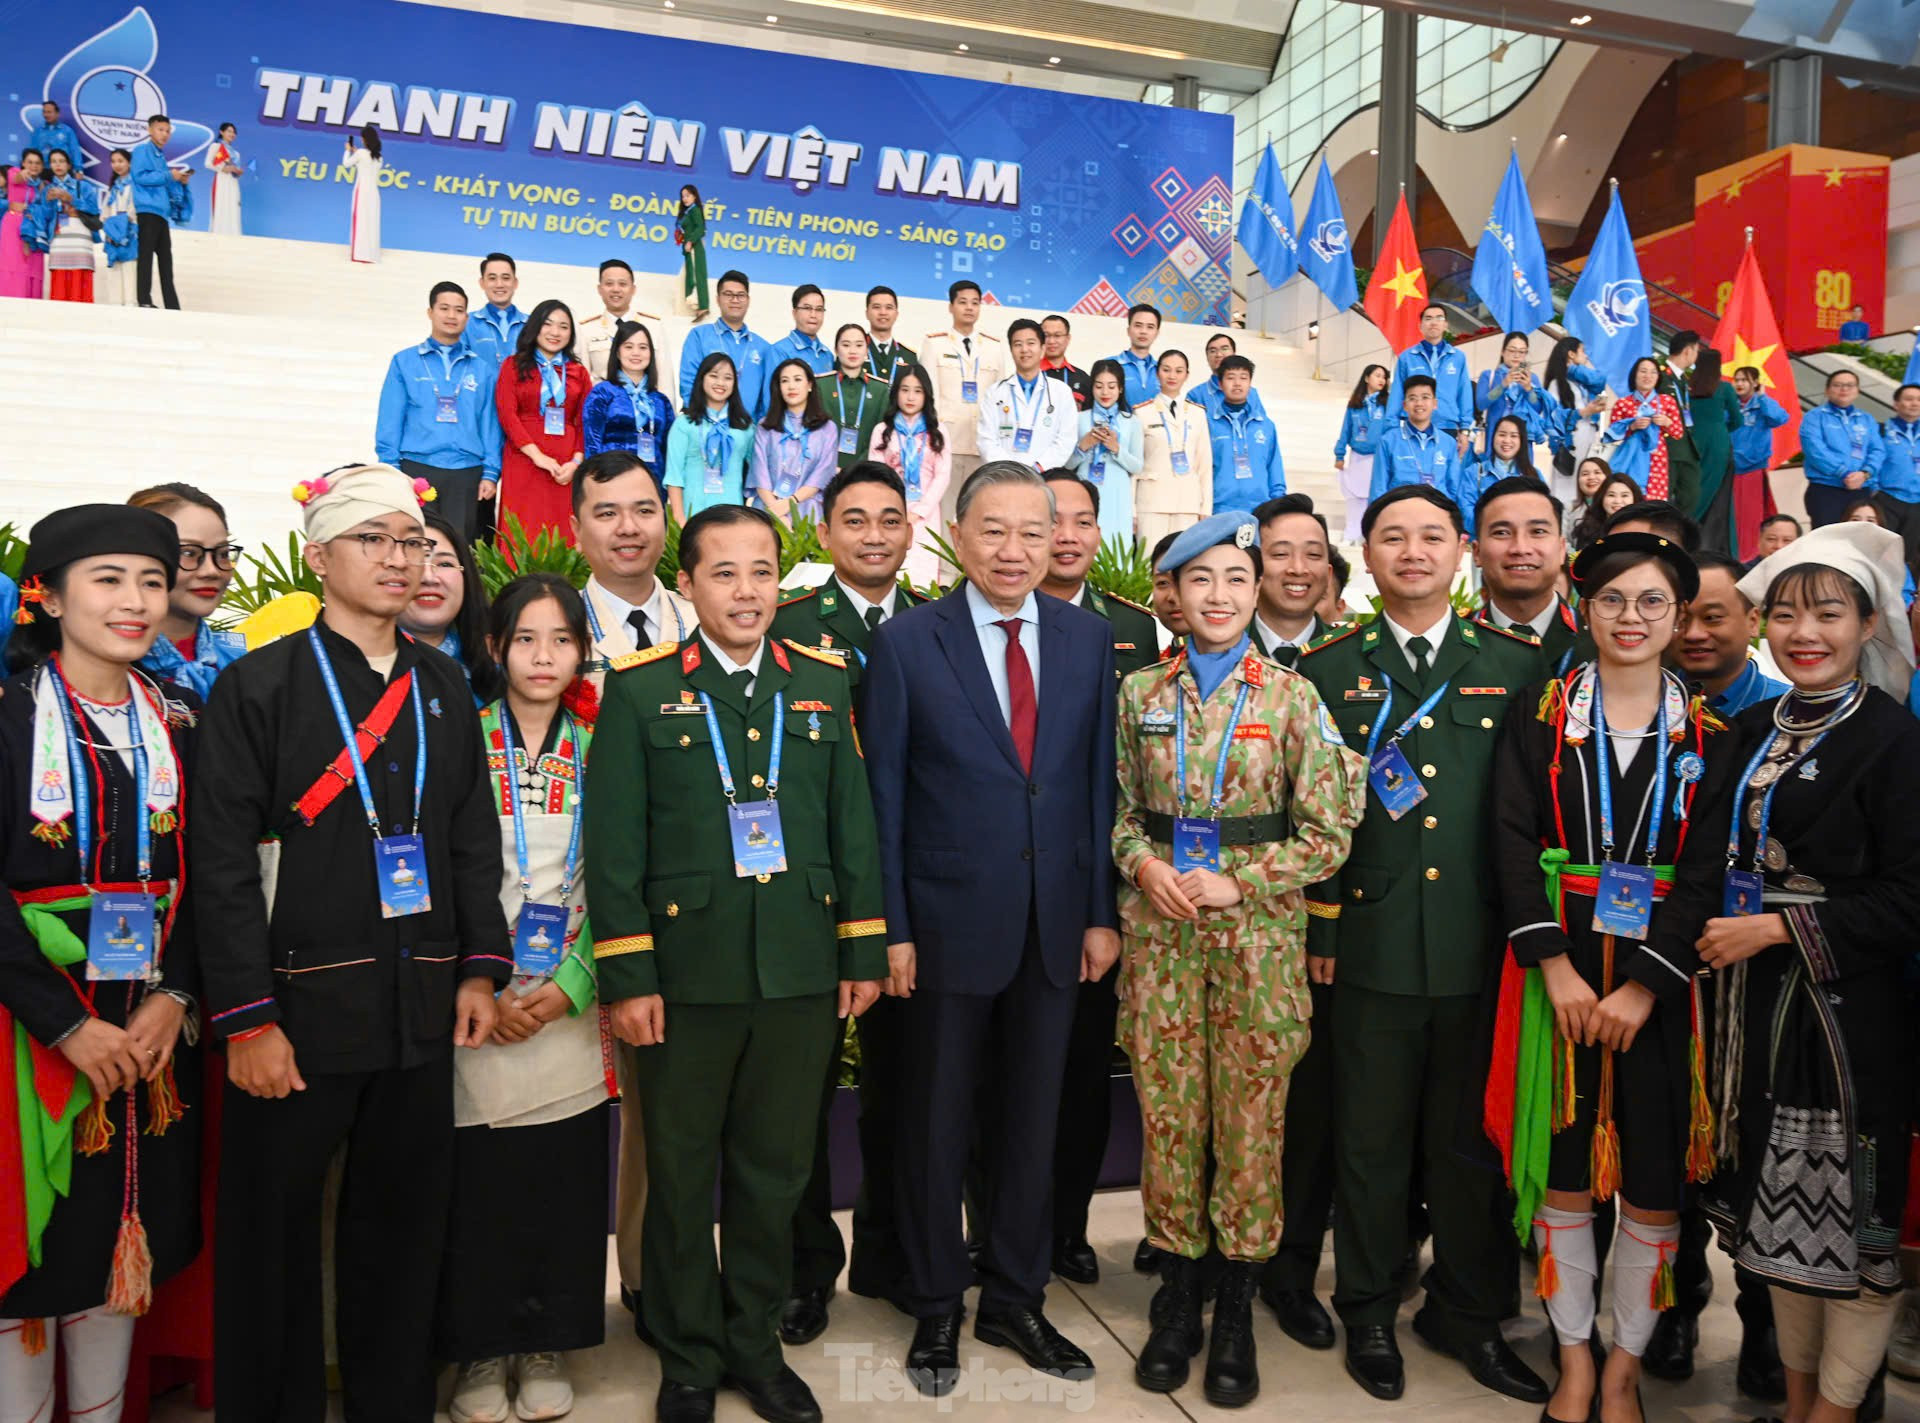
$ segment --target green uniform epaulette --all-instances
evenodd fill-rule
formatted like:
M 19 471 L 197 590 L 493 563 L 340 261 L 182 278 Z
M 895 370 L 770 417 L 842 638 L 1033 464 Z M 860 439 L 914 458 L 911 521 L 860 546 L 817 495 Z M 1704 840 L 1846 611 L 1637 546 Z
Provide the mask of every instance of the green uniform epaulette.
M 815 585 L 779 602 L 777 606 L 783 608 L 802 602 L 817 596 L 820 590 L 820 585 Z
M 785 646 L 791 650 L 819 663 L 833 667 L 837 670 L 845 670 L 844 663 L 841 657 L 807 646 L 792 639 L 782 639 Z
M 1150 617 L 1154 616 L 1152 609 L 1127 598 L 1113 593 L 1109 592 L 1102 594 L 1109 600 L 1123 605 Z
M 609 660 L 609 671 L 623 671 L 669 657 L 678 651 L 678 642 L 668 640 L 634 652 L 619 655 Z
M 1541 639 L 1533 634 L 1500 627 L 1490 622 L 1476 622 L 1475 626 L 1479 631 L 1493 632 L 1529 646 L 1537 647 L 1541 645 Z
M 1302 657 L 1308 656 L 1334 645 L 1362 631 L 1362 625 L 1356 624 L 1335 632 L 1325 638 L 1313 643 L 1301 652 Z

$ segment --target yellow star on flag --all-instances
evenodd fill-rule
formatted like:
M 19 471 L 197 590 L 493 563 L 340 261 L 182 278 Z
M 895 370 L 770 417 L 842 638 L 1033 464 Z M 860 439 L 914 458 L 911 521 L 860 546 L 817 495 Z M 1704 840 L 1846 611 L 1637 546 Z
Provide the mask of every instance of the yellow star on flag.
M 1406 301 L 1417 298 L 1420 294 L 1417 286 L 1424 274 L 1423 266 L 1408 270 L 1400 258 L 1395 257 L 1395 275 L 1382 283 L 1385 288 L 1395 293 L 1395 309 Z
M 1744 180 L 1736 177 L 1729 185 L 1725 193 L 1726 201 L 1731 202 L 1740 197 L 1743 189 Z
M 1778 343 L 1759 348 L 1751 348 L 1742 336 L 1736 334 L 1734 338 L 1734 353 L 1728 369 L 1737 370 L 1743 367 L 1752 367 L 1760 372 L 1762 389 L 1775 389 L 1775 383 L 1766 368 L 1766 364 L 1778 349 Z
M 1824 187 L 1838 187 L 1842 186 L 1845 175 L 1843 170 L 1836 166 L 1825 171 L 1824 175 L 1825 181 Z

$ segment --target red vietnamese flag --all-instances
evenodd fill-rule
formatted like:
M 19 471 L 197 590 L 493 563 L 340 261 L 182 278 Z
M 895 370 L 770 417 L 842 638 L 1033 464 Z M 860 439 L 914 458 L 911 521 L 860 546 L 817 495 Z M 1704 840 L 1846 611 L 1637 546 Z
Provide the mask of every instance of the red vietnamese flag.
M 1364 307 L 1370 319 L 1381 330 L 1395 354 L 1404 351 L 1419 339 L 1419 315 L 1428 298 L 1428 290 L 1403 191 L 1369 281 Z
M 1779 402 L 1788 413 L 1788 422 L 1772 433 L 1773 464 L 1776 468 L 1799 451 L 1800 403 L 1791 367 L 1789 354 L 1765 287 L 1754 245 L 1749 239 L 1713 340 L 1714 347 L 1722 354 L 1724 375 L 1730 380 L 1739 367 L 1750 366 L 1761 370 L 1761 390 Z

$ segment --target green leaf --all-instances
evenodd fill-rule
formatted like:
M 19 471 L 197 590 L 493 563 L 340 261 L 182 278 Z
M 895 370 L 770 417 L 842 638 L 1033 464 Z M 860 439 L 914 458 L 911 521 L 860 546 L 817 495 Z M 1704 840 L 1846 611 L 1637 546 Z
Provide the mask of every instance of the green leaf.
M 10 521 L 0 526 L 0 572 L 18 582 L 27 550 L 27 541 L 18 534 L 16 524 Z
M 212 620 L 216 627 L 230 627 L 279 598 L 302 590 L 320 598 L 322 591 L 320 579 L 307 564 L 302 554 L 303 540 L 299 533 L 289 533 L 284 556 L 272 548 L 263 549 L 261 554 L 246 554 L 243 568 L 238 570 Z
M 517 515 L 508 512 L 492 546 L 477 544 L 472 553 L 489 600 L 517 576 L 539 572 L 558 574 L 576 588 L 583 588 L 591 572 L 585 556 L 568 542 L 566 534 L 557 527 L 545 528 L 531 538 Z
M 1100 592 L 1146 606 L 1151 605 L 1153 576 L 1149 553 L 1138 538 L 1122 539 L 1115 535 L 1104 541 L 1096 554 L 1087 579 Z

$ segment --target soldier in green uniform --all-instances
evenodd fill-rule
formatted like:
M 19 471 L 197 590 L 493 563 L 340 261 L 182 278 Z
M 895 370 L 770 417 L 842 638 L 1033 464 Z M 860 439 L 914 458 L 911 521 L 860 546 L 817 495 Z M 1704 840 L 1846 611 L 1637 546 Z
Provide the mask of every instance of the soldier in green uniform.
M 1539 480 L 1520 475 L 1495 481 L 1481 496 L 1476 507 L 1474 557 L 1485 586 L 1477 621 L 1537 638 L 1554 676 L 1564 676 L 1573 663 L 1582 628 L 1573 609 L 1558 593 L 1557 580 L 1565 568 L 1567 551 L 1561 503 Z
M 887 618 L 926 599 L 895 580 L 913 539 L 902 480 L 888 465 L 864 460 L 836 475 L 823 491 L 823 535 L 835 572 L 820 585 L 782 603 L 774 616 L 773 634 L 841 661 L 850 682 L 856 715 L 860 707 L 861 679 L 873 631 Z M 892 1298 L 905 1268 L 893 1220 L 893 1127 L 902 1068 L 898 1004 L 883 997 L 861 1018 L 858 1033 L 861 1052 L 860 1121 L 862 1184 L 853 1219 L 853 1244 L 849 1288 L 860 1295 Z M 781 1340 L 795 1346 L 810 1342 L 827 1328 L 829 1303 L 848 1253 L 833 1215 L 827 1119 L 838 1083 L 842 1025 L 836 1024 L 818 1117 L 812 1171 L 794 1223 L 792 1286 L 780 1323 Z
M 1331 540 L 1323 516 L 1316 512 L 1310 495 L 1288 494 L 1264 502 L 1253 511 L 1260 529 L 1263 571 L 1257 607 L 1250 633 L 1260 654 L 1288 668 L 1296 666 L 1300 652 L 1326 632 L 1315 611 L 1325 597 L 1330 571 Z
M 1517 1249 L 1499 1217 L 1499 1179 L 1459 1156 L 1456 1116 L 1478 1087 L 1466 1081 L 1497 924 L 1488 862 L 1490 784 L 1497 731 L 1518 692 L 1548 675 L 1545 660 L 1532 638 L 1483 626 L 1453 612 L 1448 595 L 1466 545 L 1461 510 L 1430 485 L 1406 485 L 1381 495 L 1363 516 L 1364 557 L 1383 601 L 1379 618 L 1321 642 L 1301 657 L 1300 669 L 1318 688 L 1346 742 L 1365 751 L 1369 767 L 1369 801 L 1346 866 L 1309 892 L 1309 970 L 1316 982 L 1339 985 L 1333 1028 L 1336 1309 L 1346 1326 L 1346 1369 L 1374 1397 L 1398 1398 L 1405 1375 L 1394 1331 L 1415 1156 L 1432 1221 L 1434 1261 L 1414 1329 L 1433 1347 L 1459 1357 L 1482 1385 L 1528 1402 L 1545 1403 L 1548 1389 L 1502 1340 L 1498 1326 L 1517 1281 Z
M 671 1285 L 646 1291 L 642 1303 L 663 1364 L 657 1412 L 662 1423 L 712 1419 L 716 1386 L 737 1387 L 761 1418 L 801 1423 L 821 1417 L 809 1389 L 783 1361 L 776 1327 L 788 1292 L 793 1217 L 811 1164 L 815 1114 L 837 1016 L 858 1015 L 877 996 L 886 965 L 876 830 L 844 672 L 838 660 L 768 638 L 778 594 L 778 536 L 768 515 L 743 506 L 715 506 L 690 519 L 681 535 L 679 585 L 700 619 L 696 638 L 615 658 L 596 730 L 593 772 L 605 795 L 588 803 L 585 825 L 599 987 L 616 1034 L 639 1049 L 635 1070 L 646 1121 L 649 1184 L 643 1241 L 645 1277 Z M 727 1182 L 719 1219 L 725 1293 L 713 1251 L 715 1173 Z
M 1134 1062 L 1144 1121 L 1143 1204 L 1153 1244 L 1168 1254 L 1151 1314 L 1155 1327 L 1135 1366 L 1144 1388 L 1167 1393 L 1183 1385 L 1201 1341 L 1201 1258 L 1216 1245 L 1226 1262 L 1215 1306 L 1204 1394 L 1216 1407 L 1242 1406 L 1259 1392 L 1250 1313 L 1257 1269 L 1279 1246 L 1288 1076 L 1309 1038 L 1304 890 L 1343 862 L 1365 803 L 1364 762 L 1346 746 L 1312 683 L 1259 656 L 1248 635 L 1262 573 L 1257 522 L 1236 510 L 1204 519 L 1179 536 L 1158 566 L 1178 574 L 1181 601 L 1193 633 L 1185 653 L 1124 679 L 1116 726 L 1119 791 L 1113 842 L 1123 927 L 1121 1035 Z
M 1045 471 L 1044 478 L 1054 495 L 1056 509 L 1047 570 L 1039 590 L 1101 615 L 1112 625 L 1116 667 L 1121 677 L 1159 660 L 1158 632 L 1152 610 L 1111 594 L 1103 594 L 1087 581 L 1100 546 L 1098 488 L 1066 468 Z
M 868 459 L 873 434 L 890 402 L 890 382 L 873 376 L 867 369 L 869 346 L 866 330 L 853 322 L 838 328 L 834 346 L 836 365 L 832 375 L 820 377 L 817 388 L 821 403 L 840 430 L 837 459 L 839 471 Z
M 869 341 L 866 362 L 868 374 L 890 387 L 900 374 L 918 359 L 916 352 L 893 338 L 893 333 L 898 314 L 898 297 L 892 288 L 882 285 L 871 288 L 866 297 L 865 308 Z

